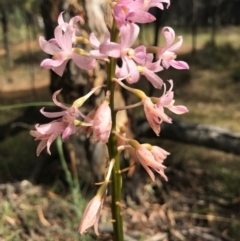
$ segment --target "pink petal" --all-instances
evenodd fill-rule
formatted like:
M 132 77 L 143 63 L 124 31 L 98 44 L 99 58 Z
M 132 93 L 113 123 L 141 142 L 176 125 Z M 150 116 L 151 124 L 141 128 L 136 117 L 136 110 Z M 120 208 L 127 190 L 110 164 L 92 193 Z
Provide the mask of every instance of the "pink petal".
M 99 40 L 97 38 L 94 33 L 91 33 L 89 37 L 89 39 L 94 48 L 98 48 L 100 44 Z
M 142 45 L 134 49 L 134 56 L 133 58 L 137 63 L 142 64 L 143 64 L 146 58 L 146 47 Z
M 156 19 L 153 15 L 143 10 L 139 10 L 135 12 L 134 13 L 131 17 L 129 15 L 128 20 L 129 20 L 133 22 L 142 23 L 149 23 L 155 21 Z
M 99 211 L 100 207 L 101 209 L 102 201 L 100 196 L 95 196 L 88 204 L 82 216 L 82 219 L 80 223 L 78 228 L 78 232 L 81 234 L 85 233 L 88 228 L 94 225 L 99 218 L 97 214 L 101 215 L 100 214 Z
M 39 44 L 42 50 L 47 53 L 51 55 L 52 55 L 56 52 L 58 52 L 62 50 L 57 46 L 56 45 L 56 44 L 46 41 L 44 37 L 40 36 L 39 39 Z
M 140 29 L 137 24 L 131 23 L 124 26 L 120 29 L 121 45 L 121 46 L 125 48 L 127 47 L 131 47 L 133 45 L 137 38 L 139 33 Z
M 64 60 L 66 61 L 63 61 L 61 65 L 54 67 L 56 66 L 52 67 L 52 69 L 53 71 L 60 76 L 62 76 L 64 72 L 66 65 L 68 61 L 69 60 Z
M 168 109 L 170 110 L 176 114 L 183 114 L 188 112 L 188 111 L 187 107 L 180 105 L 178 106 L 173 106 Z
M 72 123 L 69 123 L 65 130 L 63 131 L 62 136 L 62 140 L 65 142 L 69 137 L 71 135 L 75 132 L 75 126 L 74 122 L 70 122 Z
M 102 54 L 116 58 L 119 58 L 121 54 L 121 49 L 120 45 L 116 43 L 111 42 L 109 43 L 104 44 L 106 43 L 104 43 L 100 44 L 99 49 L 100 53 L 102 53 Z
M 42 61 L 40 65 L 42 67 L 47 69 L 51 69 L 53 67 L 57 67 L 62 65 L 64 61 L 62 60 L 46 59 Z
M 56 105 L 61 108 L 66 109 L 70 108 L 66 106 L 62 104 L 62 103 L 57 100 L 57 95 L 61 92 L 61 88 L 60 90 L 54 92 L 52 98 L 53 101 L 55 105 Z M 66 113 L 66 111 L 62 111 L 65 113 Z
M 171 46 L 174 41 L 175 37 L 175 33 L 173 29 L 170 27 L 164 27 L 162 30 L 162 34 L 163 34 L 166 40 L 166 45 L 165 49 L 167 49 Z
M 58 17 L 58 24 L 60 25 L 65 24 L 63 17 L 63 15 L 64 11 L 60 13 Z
M 179 41 L 167 49 L 169 52 L 173 52 L 177 50 L 182 46 L 183 40 L 182 36 L 181 36 L 176 37 L 180 40 Z
M 84 22 L 83 21 L 82 17 L 78 16 L 74 16 L 74 17 L 70 19 L 69 24 L 69 25 L 73 25 L 72 26 L 76 24 L 76 23 L 80 21 L 80 22 Z
M 39 156 L 40 154 L 47 145 L 48 140 L 47 139 L 45 140 L 41 140 L 39 144 L 38 145 L 36 152 L 36 155 Z
M 68 26 L 66 29 L 65 33 L 63 33 L 62 28 L 62 26 L 58 26 L 55 28 L 54 35 L 56 40 L 58 44 L 63 50 L 68 51 L 70 52 L 72 48 L 72 40 L 73 32 L 72 28 Z
M 45 112 L 43 107 L 42 109 L 41 107 L 40 112 L 40 113 L 44 115 L 46 117 L 51 118 L 55 118 L 63 116 L 66 112 L 66 111 L 57 112 L 53 113 L 55 112 L 50 113 L 52 112 Z
M 174 96 L 174 92 L 172 91 L 169 92 L 169 90 L 166 94 L 161 97 L 159 102 L 157 103 L 158 107 L 160 105 L 164 107 L 166 107 L 172 103 Z
M 179 61 L 171 60 L 169 64 L 174 68 L 177 69 L 189 69 L 189 65 L 185 62 L 183 61 Z
M 96 62 L 94 58 L 88 57 L 83 56 L 73 52 L 72 55 L 72 59 L 75 64 L 80 68 L 86 70 L 90 70 L 94 68 L 95 68 Z
M 124 57 L 123 61 L 126 61 L 127 67 L 130 73 L 130 77 L 129 77 L 126 79 L 129 84 L 131 84 L 135 83 L 139 80 L 140 76 L 136 63 L 131 59 L 125 58 Z
M 147 69 L 146 68 L 144 72 L 143 73 L 143 74 L 150 82 L 154 87 L 160 89 L 162 87 L 163 83 L 162 79 L 157 75 L 153 72 Z

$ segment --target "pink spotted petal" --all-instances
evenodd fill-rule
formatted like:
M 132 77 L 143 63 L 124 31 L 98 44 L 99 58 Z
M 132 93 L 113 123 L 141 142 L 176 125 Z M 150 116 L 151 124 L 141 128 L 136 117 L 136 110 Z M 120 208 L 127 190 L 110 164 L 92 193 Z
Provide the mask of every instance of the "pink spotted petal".
M 57 134 L 53 133 L 49 138 L 47 141 L 47 151 L 50 156 L 51 154 L 50 147 L 53 142 L 58 136 Z

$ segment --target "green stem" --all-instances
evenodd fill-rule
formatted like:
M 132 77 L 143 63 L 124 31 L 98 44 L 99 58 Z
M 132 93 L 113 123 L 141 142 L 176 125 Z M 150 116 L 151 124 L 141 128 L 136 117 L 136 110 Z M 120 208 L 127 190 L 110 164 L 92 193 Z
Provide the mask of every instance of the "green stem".
M 117 149 L 117 142 L 115 134 L 111 134 L 108 143 L 109 159 L 115 159 L 115 163 L 112 172 L 112 183 L 111 181 L 112 189 L 112 214 L 114 234 L 114 241 L 123 241 L 123 224 L 120 205 L 121 201 L 122 185 L 121 180 L 122 182 L 120 171 L 120 162 L 119 155 Z M 112 117 L 112 130 L 116 130 L 116 113 L 114 110 L 114 96 L 115 82 L 111 80 L 115 77 L 116 59 L 110 57 L 110 61 L 108 65 L 107 72 L 107 88 L 110 92 L 110 105 Z M 118 42 L 118 31 L 114 20 L 113 26 L 111 32 L 111 42 Z
M 64 153 L 63 152 L 62 141 L 60 137 L 58 137 L 56 141 L 57 148 L 61 164 L 65 174 L 66 179 L 68 183 L 69 187 L 71 191 L 71 194 L 73 202 L 76 207 L 78 207 L 80 206 L 78 194 L 79 192 L 79 184 L 76 180 L 76 177 L 72 177 L 72 176 L 68 168 L 67 163 L 65 159 Z M 77 214 L 80 218 L 81 215 L 81 211 L 80 213 L 79 209 L 75 209 L 77 210 Z

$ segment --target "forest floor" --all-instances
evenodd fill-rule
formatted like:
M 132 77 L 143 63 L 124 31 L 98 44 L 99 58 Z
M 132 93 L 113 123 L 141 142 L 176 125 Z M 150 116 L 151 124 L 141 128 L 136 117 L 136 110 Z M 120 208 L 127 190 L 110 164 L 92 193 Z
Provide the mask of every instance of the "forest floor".
M 145 184 L 140 188 L 144 191 L 140 201 L 136 201 L 131 195 L 126 196 L 123 210 L 125 241 L 181 241 L 185 240 L 198 241 L 240 241 L 240 156 L 192 145 L 188 145 L 165 140 L 157 139 L 160 146 L 172 153 L 165 163 L 167 167 L 166 173 L 169 179 L 167 183 L 157 178 L 156 183 L 151 183 L 147 176 Z M 35 155 L 36 145 L 29 133 L 32 126 L 25 125 L 27 130 L 0 141 L 0 218 L 0 241 L 12 240 L 17 241 L 25 240 L 29 241 L 52 240 L 101 240 L 106 241 L 111 239 L 110 206 L 108 197 L 102 213 L 100 229 L 101 236 L 96 239 L 91 228 L 88 236 L 80 236 L 75 232 L 81 216 L 81 212 L 93 194 L 88 187 L 83 185 L 83 191 L 77 195 L 80 201 L 78 206 L 74 203 L 67 187 L 63 171 L 58 159 L 57 149 L 53 147 L 52 159 L 46 164 L 47 157 L 44 153 L 37 159 Z M 200 33 L 198 40 L 198 48 L 195 56 L 191 56 L 191 40 L 189 34 L 183 34 L 185 41 L 178 58 L 186 60 L 191 67 L 189 71 L 176 71 L 172 69 L 159 74 L 165 80 L 172 78 L 175 82 L 175 94 L 176 104 L 182 104 L 188 107 L 189 113 L 182 116 L 172 116 L 170 117 L 191 122 L 214 125 L 229 129 L 234 132 L 240 132 L 239 120 L 240 116 L 240 44 L 239 39 L 240 29 L 231 27 L 220 31 L 217 36 L 215 48 L 206 42 L 210 38 L 208 32 Z M 45 55 L 39 50 L 37 40 L 23 43 L 14 43 L 11 49 L 14 60 L 14 67 L 9 69 L 4 58 L 4 51 L 0 48 L 0 106 L 33 101 L 51 101 L 51 96 L 48 90 L 49 81 L 48 71 L 39 68 L 39 64 Z M 8 109 L 0 112 L 0 125 L 14 119 L 22 113 L 22 109 Z M 35 184 L 30 182 L 41 162 L 44 163 L 44 169 Z M 16 123 L 13 128 L 24 123 Z

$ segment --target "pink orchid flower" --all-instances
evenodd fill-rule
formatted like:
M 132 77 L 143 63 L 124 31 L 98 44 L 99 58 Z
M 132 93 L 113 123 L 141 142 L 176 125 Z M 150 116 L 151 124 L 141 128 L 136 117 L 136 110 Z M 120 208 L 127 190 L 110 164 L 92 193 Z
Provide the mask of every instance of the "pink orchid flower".
M 161 148 L 157 146 L 151 146 L 151 149 L 150 150 L 156 161 L 160 163 L 163 163 L 164 159 L 166 159 L 167 156 L 171 154 L 170 153 Z
M 149 168 L 151 168 L 161 175 L 166 181 L 168 180 L 167 176 L 164 173 L 164 169 L 166 168 L 159 160 L 158 158 L 156 161 L 155 156 L 155 151 L 154 154 L 143 145 L 141 145 L 135 149 L 137 158 L 141 164 L 147 172 L 152 180 L 153 181 L 155 181 L 155 176 L 151 169 Z
M 113 9 L 113 15 L 118 25 L 119 29 L 126 24 L 131 23 L 149 23 L 155 21 L 156 19 L 153 15 L 147 12 L 151 7 L 157 7 L 163 10 L 164 8 L 163 3 L 167 3 L 167 9 L 170 5 L 170 0 L 138 0 L 134 1 L 130 0 L 119 0 Z
M 93 138 L 95 142 L 100 142 L 107 143 L 111 132 L 112 124 L 111 114 L 111 110 L 107 101 L 104 101 L 98 108 L 94 116 L 92 123 L 92 127 L 91 127 L 93 134 Z
M 166 90 L 166 86 L 164 83 L 164 92 L 162 96 L 158 99 L 157 103 L 156 103 L 159 110 L 164 111 L 164 107 L 169 109 L 171 111 L 176 114 L 183 114 L 188 112 L 188 111 L 187 107 L 181 105 L 175 106 L 174 104 L 175 100 L 173 99 L 174 97 L 174 92 L 172 91 L 173 87 L 173 81 L 171 80 L 167 81 L 170 83 L 170 88 L 167 92 Z
M 142 9 L 145 9 L 143 10 L 148 11 L 150 8 L 155 7 L 160 8 L 158 9 L 164 10 L 164 6 L 163 3 L 166 3 L 167 4 L 166 8 L 169 8 L 170 4 L 170 0 L 137 0 L 143 3 Z
M 55 139 L 60 135 L 62 135 L 63 142 L 64 141 L 66 141 L 69 137 L 70 135 L 74 134 L 76 130 L 75 127 L 75 120 L 78 116 L 82 116 L 82 113 L 75 107 L 74 106 L 68 107 L 57 101 L 57 96 L 60 92 L 62 90 L 58 90 L 53 94 L 52 99 L 56 106 L 60 107 L 61 108 L 65 110 L 61 111 L 52 113 L 50 112 L 45 112 L 43 107 L 40 111 L 45 117 L 52 118 L 60 118 L 56 120 L 47 124 L 39 125 L 38 123 L 35 127 L 37 131 L 30 131 L 30 134 L 37 138 L 34 140 L 41 140 L 37 149 L 37 155 L 39 155 L 43 149 L 47 146 L 47 151 L 50 155 L 51 154 L 50 150 L 50 146 Z
M 69 23 L 65 22 L 63 18 L 63 15 L 64 11 L 60 13 L 58 19 L 58 25 L 61 26 L 63 31 L 65 32 L 66 30 L 69 26 L 73 29 L 73 33 L 74 35 L 78 33 L 79 31 L 78 26 L 77 28 L 76 23 L 80 21 L 82 23 L 84 22 L 82 18 L 83 17 L 78 16 L 74 16 L 74 17 L 70 19 Z
M 68 107 L 57 101 L 57 96 L 61 91 L 62 90 L 57 90 L 59 91 L 54 92 L 52 99 L 55 105 L 65 110 L 61 111 L 52 113 L 50 112 L 45 112 L 43 107 L 40 111 L 44 116 L 50 118 L 54 118 L 61 117 L 61 120 L 66 123 L 67 123 L 67 126 L 62 134 L 62 138 L 64 142 L 65 141 L 69 138 L 70 134 L 71 136 L 74 132 L 75 134 L 75 124 L 74 122 L 77 117 L 84 115 L 74 106 Z
M 98 224 L 102 207 L 103 207 L 103 205 L 106 194 L 103 195 L 97 194 L 88 204 L 84 212 L 80 223 L 77 231 L 81 234 L 85 233 L 88 228 L 92 226 L 94 226 L 94 230 L 96 234 L 97 235 L 99 236 L 98 228 Z
M 67 25 L 66 30 L 64 33 L 62 30 L 62 26 L 57 26 L 54 32 L 55 38 L 50 40 L 51 41 L 47 41 L 42 37 L 39 38 L 39 44 L 43 51 L 53 56 L 52 60 L 48 58 L 42 61 L 41 66 L 47 69 L 51 69 L 60 76 L 62 76 L 67 63 L 71 58 L 73 61 L 79 68 L 87 70 L 92 69 L 95 67 L 95 59 L 93 58 L 83 56 L 72 51 L 72 40 L 74 33 L 72 27 L 68 26 Z
M 178 40 L 179 40 L 177 43 L 173 44 L 175 38 L 175 34 L 174 30 L 170 27 L 164 27 L 162 30 L 162 34 L 163 34 L 166 40 L 166 46 L 160 50 L 158 54 L 159 58 L 160 59 L 163 66 L 167 69 L 171 66 L 174 68 L 179 69 L 189 69 L 189 67 L 187 63 L 183 61 L 176 61 L 176 54 L 173 52 L 180 48 L 183 42 L 182 36 L 178 36 Z
M 67 123 L 60 120 L 56 120 L 58 121 L 53 121 L 47 124 L 39 125 L 40 124 L 35 125 L 36 130 L 31 130 L 30 133 L 34 138 L 35 136 L 35 140 L 40 140 L 40 142 L 37 148 L 36 153 L 38 157 L 42 151 L 45 147 L 47 147 L 47 151 L 49 155 L 51 155 L 50 148 L 51 145 L 53 141 L 65 131 L 68 125 Z
M 160 64 L 160 60 L 156 61 L 157 62 L 152 62 L 153 60 L 153 54 L 147 54 L 147 56 L 144 65 L 138 66 L 138 69 L 141 74 L 144 75 L 155 88 L 161 88 L 163 84 L 163 82 L 161 78 L 156 74 L 155 73 L 163 70 L 163 68 Z
M 147 119 L 150 126 L 153 130 L 157 136 L 159 136 L 160 130 L 160 125 L 162 121 L 164 121 L 168 123 L 172 123 L 172 122 L 171 118 L 167 116 L 164 112 L 158 108 L 156 104 L 153 103 L 149 97 L 146 97 L 142 99 L 142 102 L 144 107 L 144 111 Z
M 98 190 L 97 194 L 94 197 L 89 203 L 86 208 L 84 212 L 80 223 L 78 228 L 78 232 L 81 234 L 85 233 L 88 228 L 92 226 L 94 226 L 94 230 L 97 236 L 98 234 L 99 236 L 98 228 L 98 224 L 102 207 L 107 193 L 107 189 L 111 174 L 114 164 L 115 160 L 113 159 L 112 159 L 109 164 L 109 168 L 105 179 L 103 183 Z
M 91 33 L 89 37 L 89 42 L 90 40 L 91 47 L 93 47 L 93 50 L 90 51 L 91 56 L 93 56 L 95 58 L 100 59 L 104 59 L 104 61 L 107 57 L 107 55 L 100 53 L 99 48 L 101 43 L 100 42 L 97 38 L 94 33 Z M 110 33 L 108 32 L 105 34 L 104 43 L 109 43 L 110 41 Z
M 138 81 L 140 76 L 139 73 L 136 63 L 141 64 L 143 63 L 146 57 L 146 47 L 144 46 L 140 46 L 134 49 L 131 48 L 131 47 L 135 41 L 139 33 L 139 28 L 137 25 L 133 24 L 129 24 L 125 26 L 123 26 L 120 30 L 120 44 L 118 43 L 110 42 L 106 43 L 102 43 L 99 48 L 100 52 L 100 53 L 116 58 L 121 58 L 123 63 L 121 68 L 118 68 L 116 74 L 118 78 L 121 78 L 126 76 L 127 75 L 131 76 L 127 78 L 128 83 L 132 84 Z
M 123 0 L 121 0 L 114 6 L 113 11 L 113 15 L 118 25 L 118 27 L 119 29 L 127 23 L 131 23 L 129 22 L 136 23 L 147 23 L 152 22 L 156 19 L 155 18 L 153 15 L 142 9 L 143 3 L 139 1 Z

